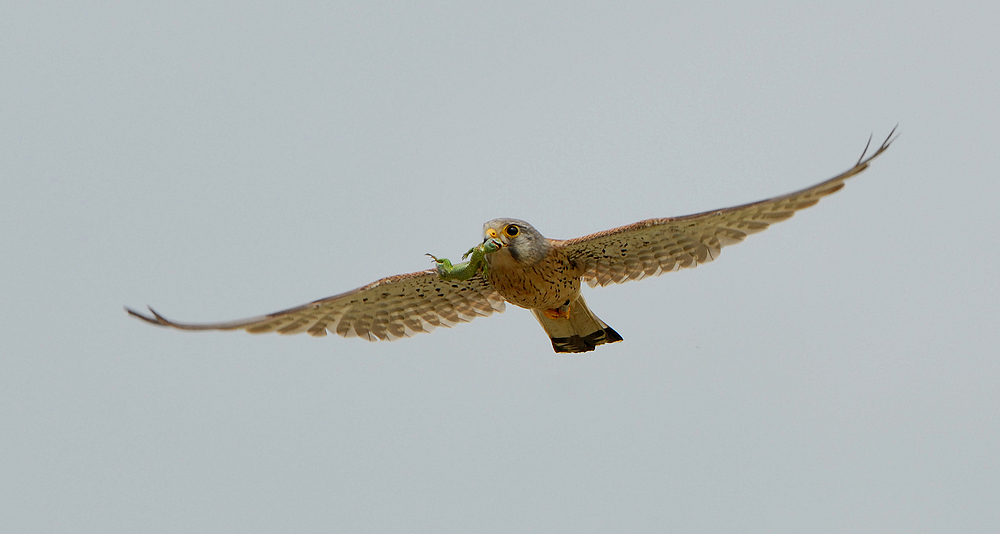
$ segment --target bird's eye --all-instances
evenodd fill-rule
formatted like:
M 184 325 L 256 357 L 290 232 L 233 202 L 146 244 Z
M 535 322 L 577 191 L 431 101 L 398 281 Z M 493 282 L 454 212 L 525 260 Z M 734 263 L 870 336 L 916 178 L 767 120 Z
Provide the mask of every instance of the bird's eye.
M 518 236 L 519 230 L 518 226 L 514 225 L 509 225 L 505 227 L 504 232 L 508 237 L 513 237 Z

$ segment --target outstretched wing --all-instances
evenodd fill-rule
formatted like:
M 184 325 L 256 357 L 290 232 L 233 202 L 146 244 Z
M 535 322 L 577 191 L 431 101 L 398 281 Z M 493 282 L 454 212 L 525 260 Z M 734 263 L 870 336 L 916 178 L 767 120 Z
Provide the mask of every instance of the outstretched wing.
M 428 332 L 439 326 L 447 327 L 504 310 L 504 300 L 480 274 L 466 281 L 442 281 L 435 269 L 388 277 L 349 292 L 315 301 L 304 305 L 262 316 L 241 320 L 216 323 L 182 323 L 169 320 L 150 308 L 151 317 L 127 308 L 129 314 L 153 324 L 187 330 L 245 330 L 251 333 L 277 332 L 283 334 L 309 333 L 314 336 L 324 336 L 328 332 L 347 337 L 360 337 L 370 341 L 398 339 L 422 332 Z
M 877 150 L 867 158 L 868 146 L 854 167 L 835 177 L 803 190 L 759 202 L 681 217 L 652 219 L 570 240 L 552 240 L 553 245 L 562 248 L 567 256 L 581 267 L 583 279 L 591 286 L 627 282 L 695 266 L 715 260 L 723 247 L 741 242 L 749 235 L 762 231 L 772 224 L 789 218 L 797 211 L 814 205 L 822 198 L 841 189 L 845 181 L 867 169 L 871 161 L 885 151 L 894 139 L 895 128 Z

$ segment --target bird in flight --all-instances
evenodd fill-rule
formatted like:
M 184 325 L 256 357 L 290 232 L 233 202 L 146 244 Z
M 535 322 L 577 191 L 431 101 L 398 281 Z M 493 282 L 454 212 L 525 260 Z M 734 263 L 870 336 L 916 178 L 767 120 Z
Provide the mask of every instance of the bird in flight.
M 843 188 L 845 181 L 867 169 L 871 161 L 883 153 L 895 138 L 895 128 L 877 150 L 868 156 L 869 144 L 853 168 L 818 184 L 792 193 L 762 201 L 680 217 L 651 219 L 569 240 L 548 239 L 527 222 L 510 218 L 496 218 L 484 224 L 484 244 L 474 249 L 471 262 L 453 270 L 448 260 L 438 260 L 436 269 L 387 277 L 357 289 L 268 315 L 233 321 L 212 323 L 186 323 L 169 320 L 149 307 L 149 316 L 126 307 L 128 313 L 151 324 L 185 330 L 244 330 L 251 333 L 307 334 L 324 337 L 329 332 L 345 337 L 359 337 L 370 341 L 399 339 L 504 311 L 505 301 L 530 310 L 544 329 L 557 353 L 588 352 L 603 344 L 622 341 L 622 337 L 589 309 L 581 293 L 582 280 L 592 287 L 637 280 L 714 261 L 724 247 L 742 242 L 747 236 L 763 230 Z

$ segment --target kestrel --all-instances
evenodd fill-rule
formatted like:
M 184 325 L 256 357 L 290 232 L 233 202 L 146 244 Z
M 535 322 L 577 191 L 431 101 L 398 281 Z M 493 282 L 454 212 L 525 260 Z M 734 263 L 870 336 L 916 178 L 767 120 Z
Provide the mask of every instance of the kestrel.
M 680 217 L 652 219 L 570 240 L 547 239 L 527 222 L 510 218 L 496 218 L 484 224 L 484 244 L 474 250 L 472 263 L 463 265 L 461 277 L 440 259 L 435 269 L 388 277 L 354 290 L 275 313 L 247 319 L 216 323 L 182 323 L 169 320 L 150 308 L 150 317 L 126 308 L 127 313 L 153 324 L 187 330 L 245 330 L 251 333 L 277 332 L 285 335 L 305 332 L 318 337 L 330 332 L 345 337 L 360 337 L 370 341 L 399 339 L 442 326 L 447 327 L 504 310 L 506 302 L 530 310 L 546 332 L 556 352 L 589 352 L 599 345 L 621 341 L 622 337 L 589 309 L 581 293 L 581 280 L 593 287 L 626 282 L 711 262 L 718 257 L 722 249 L 787 218 L 842 188 L 846 180 L 866 170 L 872 160 L 884 152 L 894 139 L 894 130 L 874 153 L 866 157 L 868 145 L 857 163 L 848 171 L 811 187 L 763 201 Z

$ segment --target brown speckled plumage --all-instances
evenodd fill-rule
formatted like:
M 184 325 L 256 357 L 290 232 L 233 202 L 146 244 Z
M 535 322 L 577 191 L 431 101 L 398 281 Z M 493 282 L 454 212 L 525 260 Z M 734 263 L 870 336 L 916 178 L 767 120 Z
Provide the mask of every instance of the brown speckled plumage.
M 490 284 L 509 302 L 523 308 L 534 309 L 544 309 L 557 308 L 564 305 L 566 301 L 575 299 L 580 293 L 581 270 L 562 253 L 558 249 L 554 249 L 542 260 L 533 264 L 520 264 L 511 254 L 508 246 L 486 257 L 490 266 L 489 273 Z
M 344 337 L 360 337 L 370 341 L 398 339 L 422 332 L 429 332 L 440 326 L 448 327 L 496 312 L 503 312 L 505 308 L 504 300 L 480 274 L 467 281 L 440 281 L 436 269 L 419 272 L 388 277 L 358 289 L 293 308 L 258 317 L 222 323 L 182 323 L 169 320 L 151 309 L 151 317 L 128 309 L 129 313 L 150 323 L 187 330 L 245 330 L 251 333 L 277 332 L 283 334 L 309 333 L 314 336 L 325 336 L 328 331 Z
M 515 219 L 495 219 L 484 224 L 484 234 L 503 243 L 501 249 L 486 256 L 489 270 L 465 281 L 441 281 L 435 269 L 385 278 L 361 288 L 269 315 L 223 323 L 177 323 L 151 310 L 148 316 L 126 308 L 129 313 L 152 324 L 188 330 L 245 330 L 252 333 L 273 332 L 288 334 L 305 332 L 318 337 L 330 332 L 346 337 L 360 337 L 372 341 L 397 339 L 443 326 L 450 326 L 504 310 L 504 301 L 530 309 L 548 334 L 556 352 L 587 352 L 602 344 L 622 341 L 621 336 L 591 313 L 580 293 L 581 279 L 593 286 L 637 280 L 714 261 L 726 246 L 736 244 L 843 188 L 845 181 L 867 169 L 872 160 L 886 150 L 894 138 L 892 133 L 870 157 L 863 154 L 853 168 L 831 179 L 793 193 L 758 202 L 681 217 L 652 219 L 570 240 L 548 240 L 528 223 Z

